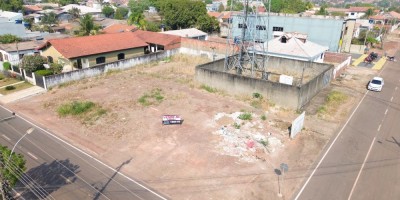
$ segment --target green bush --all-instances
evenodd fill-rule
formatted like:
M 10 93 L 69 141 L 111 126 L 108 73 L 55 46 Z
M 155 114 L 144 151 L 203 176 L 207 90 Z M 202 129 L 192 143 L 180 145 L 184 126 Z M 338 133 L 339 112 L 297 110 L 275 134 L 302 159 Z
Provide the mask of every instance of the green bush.
M 91 110 L 95 105 L 93 102 L 87 101 L 79 102 L 81 101 L 74 101 L 71 103 L 64 104 L 60 106 L 59 106 L 57 111 L 60 116 L 73 115 L 78 115 L 82 114 Z
M 12 85 L 8 85 L 10 86 L 6 86 L 5 89 L 6 90 L 12 90 L 16 89 L 16 87 Z
M 8 62 L 4 62 L 3 65 L 3 69 L 4 71 L 11 70 L 11 63 Z
M 209 86 L 207 85 L 201 85 L 201 88 L 211 93 L 213 93 L 217 92 L 217 89 Z
M 266 120 L 266 116 L 264 115 L 262 115 L 261 118 L 264 122 Z
M 240 114 L 238 117 L 239 119 L 244 120 L 252 120 L 252 114 L 250 113 L 245 112 L 245 113 Z
M 44 70 L 39 70 L 35 71 L 35 73 L 42 76 L 46 76 L 53 75 L 53 71 L 46 69 L 42 69 Z

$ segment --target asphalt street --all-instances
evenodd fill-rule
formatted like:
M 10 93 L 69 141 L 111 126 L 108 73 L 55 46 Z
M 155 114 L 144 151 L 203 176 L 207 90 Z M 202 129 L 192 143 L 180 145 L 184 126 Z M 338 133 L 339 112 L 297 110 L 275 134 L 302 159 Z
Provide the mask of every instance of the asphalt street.
M 27 161 L 26 165 L 27 169 L 22 178 L 15 188 L 15 194 L 18 199 L 74 199 L 91 199 L 95 200 L 100 199 L 130 199 L 134 200 L 153 199 L 168 199 L 142 183 L 126 176 L 119 172 L 123 167 L 131 162 L 131 160 L 127 160 L 122 163 L 118 163 L 118 167 L 114 169 L 106 165 L 97 159 L 50 133 L 21 118 L 17 113 L 16 117 L 4 120 L 1 120 L 12 116 L 11 112 L 0 106 L 0 143 L 7 146 L 11 149 L 19 141 L 14 151 L 23 154 Z M 24 136 L 27 130 L 32 127 L 36 127 L 33 132 Z M 6 167 L 10 167 L 16 173 L 21 173 L 20 171 L 16 171 L 12 164 Z
M 351 200 L 394 199 L 400 199 L 400 82 L 400 62 L 386 62 L 386 63 L 379 76 L 384 77 L 385 83 L 382 92 L 376 92 L 366 91 L 363 98 L 359 103 L 350 117 L 343 127 L 330 142 L 320 157 L 320 161 L 314 165 L 300 190 L 292 197 L 297 200 L 314 200 L 318 199 L 331 200 L 346 199 Z

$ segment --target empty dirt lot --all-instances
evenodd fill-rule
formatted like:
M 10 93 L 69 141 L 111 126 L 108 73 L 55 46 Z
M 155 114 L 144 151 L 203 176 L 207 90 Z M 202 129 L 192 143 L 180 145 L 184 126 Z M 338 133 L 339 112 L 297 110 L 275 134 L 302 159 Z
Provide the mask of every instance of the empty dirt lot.
M 141 180 L 172 199 L 278 199 L 278 177 L 274 171 L 282 163 L 287 163 L 290 169 L 285 175 L 282 199 L 289 199 L 299 187 L 309 168 L 325 145 L 365 91 L 365 85 L 374 72 L 370 69 L 349 67 L 341 81 L 335 81 L 317 97 L 313 101 L 306 109 L 305 129 L 293 140 L 289 139 L 288 126 L 298 115 L 297 111 L 283 109 L 270 102 L 251 96 L 232 96 L 222 91 L 216 91 L 206 86 L 197 85 L 194 80 L 194 69 L 197 64 L 209 61 L 201 58 L 178 55 L 169 60 L 136 67 L 130 70 L 112 72 L 104 75 L 50 89 L 47 93 L 7 105 L 17 112 L 35 121 L 58 135 L 115 167 L 132 158 L 131 162 L 122 169 L 123 173 Z M 106 113 L 90 119 L 79 117 L 60 117 L 56 110 L 62 105 L 74 101 L 90 101 L 104 108 Z M 162 114 L 178 114 L 184 118 L 184 123 L 179 125 L 162 126 L 161 121 Z M 337 90 L 343 97 L 340 102 L 326 103 L 324 96 L 332 93 Z M 242 114 L 250 114 L 251 118 L 238 117 Z

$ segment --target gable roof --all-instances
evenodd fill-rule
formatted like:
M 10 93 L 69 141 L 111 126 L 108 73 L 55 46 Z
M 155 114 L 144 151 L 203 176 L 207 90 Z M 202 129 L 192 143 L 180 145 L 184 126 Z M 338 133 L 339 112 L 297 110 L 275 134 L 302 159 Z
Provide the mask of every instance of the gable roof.
M 222 17 L 223 15 L 223 13 L 217 12 L 215 12 L 209 11 L 207 14 L 212 17 L 214 17 L 218 19 Z
M 61 54 L 66 58 L 70 59 L 71 58 L 83 57 L 84 56 L 104 53 L 116 51 L 136 48 L 148 46 L 148 44 L 130 32 L 125 32 L 121 33 L 109 34 L 104 34 L 92 36 L 87 36 L 70 38 L 50 40 L 44 45 L 37 49 L 42 49 L 46 47 L 50 44 Z
M 115 24 L 111 25 L 103 29 L 103 32 L 108 33 L 114 33 L 127 32 L 131 32 L 136 29 L 137 29 L 137 27 L 132 25 L 133 26 L 122 24 Z
M 0 42 L 0 49 L 5 51 L 8 52 L 12 52 L 28 50 L 34 50 L 40 46 L 43 45 L 44 41 L 27 41 L 23 42 L 13 43 L 5 44 L 1 44 Z
M 25 10 L 26 11 L 30 11 L 37 12 L 42 10 L 42 8 L 36 5 L 23 5 L 23 7 Z
M 132 33 L 147 43 L 162 45 L 164 46 L 177 43 L 180 43 L 181 37 L 173 35 L 166 34 L 162 34 L 157 32 L 153 32 L 140 30 L 137 30 Z
M 394 18 L 400 19 L 400 14 L 394 11 L 389 12 L 389 14 Z
M 351 7 L 347 10 L 349 10 L 349 12 L 365 12 L 369 9 L 375 9 L 372 7 Z
M 266 53 L 270 55 L 283 56 L 288 56 L 297 57 L 309 60 L 315 57 L 328 50 L 329 48 L 309 41 L 307 40 L 304 42 L 290 34 L 286 34 L 279 37 L 273 39 L 265 43 L 264 44 L 264 49 L 268 49 L 268 52 L 261 52 Z M 260 52 L 262 51 L 261 47 L 256 46 L 254 47 L 249 47 L 249 51 L 254 49 Z M 286 43 L 281 42 L 282 37 L 287 37 Z

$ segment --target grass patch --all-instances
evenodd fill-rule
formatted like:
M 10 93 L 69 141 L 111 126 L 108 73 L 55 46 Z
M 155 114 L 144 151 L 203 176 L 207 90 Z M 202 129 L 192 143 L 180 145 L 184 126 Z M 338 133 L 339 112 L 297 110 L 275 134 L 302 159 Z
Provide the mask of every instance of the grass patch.
M 26 82 L 22 82 L 24 83 L 17 84 L 12 86 L 16 88 L 12 90 L 7 90 L 5 87 L 0 89 L 0 94 L 5 95 L 13 93 L 21 90 L 26 89 L 30 87 L 32 87 L 32 85 Z
M 154 88 L 150 93 L 146 93 L 139 98 L 138 101 L 141 105 L 145 106 L 156 105 L 160 104 L 164 99 L 163 93 L 161 89 L 157 88 Z
M 262 140 L 258 142 L 264 146 L 264 147 L 268 147 L 269 143 L 268 145 L 268 141 Z
M 328 112 L 337 110 L 337 106 L 338 107 L 347 100 L 348 96 L 341 92 L 337 91 L 331 91 L 326 97 L 324 105 L 318 108 L 317 112 L 320 114 L 323 114 Z
M 261 118 L 261 120 L 265 121 L 266 120 L 266 116 L 264 115 L 262 115 Z
M 236 129 L 240 129 L 241 125 L 235 122 L 233 125 L 234 128 Z
M 216 93 L 217 91 L 217 89 L 203 84 L 203 85 L 200 86 L 200 88 L 205 90 L 211 93 Z
M 238 116 L 239 119 L 244 120 L 252 120 L 252 114 L 247 112 L 243 113 Z
M 88 123 L 93 122 L 100 118 L 103 115 L 107 113 L 107 111 L 100 106 L 90 101 L 74 101 L 60 105 L 57 109 L 57 114 L 61 117 L 71 116 L 78 117 L 83 120 L 84 123 Z
M 0 87 L 1 87 L 15 83 L 20 82 L 20 80 L 12 78 L 7 78 L 3 76 L 0 76 Z

